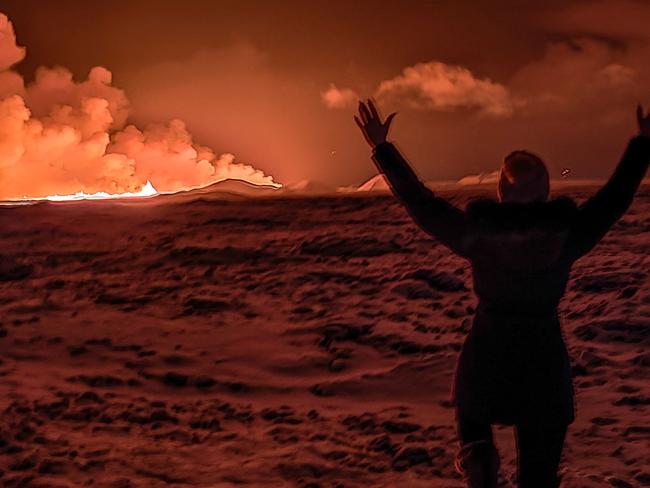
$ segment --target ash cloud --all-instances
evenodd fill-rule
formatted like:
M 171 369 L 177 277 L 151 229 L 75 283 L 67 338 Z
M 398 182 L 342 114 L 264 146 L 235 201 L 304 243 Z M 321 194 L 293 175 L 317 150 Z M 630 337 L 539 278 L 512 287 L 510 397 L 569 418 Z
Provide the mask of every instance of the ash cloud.
M 12 24 L 6 16 L 0 13 L 0 199 L 19 199 L 25 197 L 42 197 L 53 194 L 92 193 L 99 192 L 118 193 L 139 191 L 148 179 L 159 191 L 166 192 L 205 185 L 227 178 L 239 178 L 258 184 L 274 184 L 273 179 L 249 165 L 236 163 L 232 154 L 216 155 L 211 149 L 196 144 L 182 120 L 173 120 L 165 124 L 149 125 L 143 129 L 127 124 L 129 113 L 129 101 L 125 93 L 112 85 L 112 73 L 104 67 L 94 67 L 86 80 L 75 82 L 70 71 L 62 67 L 38 68 L 34 82 L 26 86 L 22 77 L 11 69 L 25 57 L 25 48 L 18 46 Z

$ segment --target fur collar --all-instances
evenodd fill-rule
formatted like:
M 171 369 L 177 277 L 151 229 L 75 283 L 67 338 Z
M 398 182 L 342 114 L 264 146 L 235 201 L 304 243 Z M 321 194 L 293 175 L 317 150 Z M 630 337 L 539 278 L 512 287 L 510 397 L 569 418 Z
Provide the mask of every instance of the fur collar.
M 469 202 L 466 209 L 467 216 L 480 226 L 495 231 L 505 231 L 539 229 L 560 231 L 566 229 L 574 219 L 578 210 L 575 202 L 567 197 L 560 197 L 549 201 L 528 203 L 499 202 L 494 199 L 484 198 L 476 199 Z

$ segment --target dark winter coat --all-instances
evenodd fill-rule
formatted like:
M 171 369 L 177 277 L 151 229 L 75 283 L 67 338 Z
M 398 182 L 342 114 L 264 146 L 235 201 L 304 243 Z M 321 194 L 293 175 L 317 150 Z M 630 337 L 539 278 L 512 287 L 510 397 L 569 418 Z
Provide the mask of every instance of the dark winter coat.
M 557 306 L 564 293 L 573 263 L 593 248 L 629 207 L 650 162 L 650 138 L 638 137 L 632 139 L 621 161 L 607 184 L 579 207 L 571 198 L 559 198 L 545 202 L 524 204 L 482 199 L 471 201 L 464 212 L 437 196 L 420 181 L 394 145 L 385 142 L 375 148 L 373 159 L 390 184 L 393 191 L 422 229 L 471 262 L 474 286 L 479 302 L 472 327 L 464 343 L 458 360 L 453 388 L 454 399 L 459 412 L 477 421 L 511 424 L 530 419 L 571 423 L 574 418 L 573 390 L 569 358 L 557 314 Z

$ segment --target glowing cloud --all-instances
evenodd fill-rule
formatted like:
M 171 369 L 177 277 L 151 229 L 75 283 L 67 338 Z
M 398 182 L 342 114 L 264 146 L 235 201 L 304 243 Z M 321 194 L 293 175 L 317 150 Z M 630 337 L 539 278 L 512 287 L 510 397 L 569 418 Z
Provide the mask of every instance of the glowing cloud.
M 329 88 L 321 93 L 321 100 L 328 108 L 337 109 L 343 109 L 353 107 L 359 99 L 358 93 L 348 88 L 339 89 L 336 85 L 330 84 Z
M 0 13 L 0 71 L 6 70 L 24 59 L 26 51 L 24 47 L 17 46 L 16 42 L 16 38 L 12 24 L 9 20 L 6 15 Z
M 249 165 L 236 163 L 231 153 L 218 156 L 210 149 L 196 144 L 182 121 L 177 120 L 140 129 L 132 125 L 125 126 L 129 115 L 129 102 L 124 92 L 112 85 L 112 73 L 104 67 L 94 67 L 86 80 L 77 83 L 69 71 L 62 67 L 38 69 L 34 82 L 26 86 L 22 78 L 10 68 L 25 57 L 25 49 L 17 45 L 12 24 L 5 15 L 0 14 L 0 199 L 42 198 L 53 195 L 92 195 L 101 199 L 105 194 L 128 196 L 150 192 L 151 186 L 162 193 L 203 186 L 228 178 L 238 178 L 255 184 L 279 186 L 271 177 Z
M 483 114 L 498 117 L 507 117 L 512 116 L 515 104 L 507 88 L 488 79 L 478 79 L 466 68 L 459 66 L 453 66 L 435 61 L 427 63 L 421 63 L 404 69 L 401 75 L 389 80 L 381 81 L 376 94 L 378 98 L 397 100 L 417 109 L 444 110 L 452 110 L 460 108 L 478 109 Z

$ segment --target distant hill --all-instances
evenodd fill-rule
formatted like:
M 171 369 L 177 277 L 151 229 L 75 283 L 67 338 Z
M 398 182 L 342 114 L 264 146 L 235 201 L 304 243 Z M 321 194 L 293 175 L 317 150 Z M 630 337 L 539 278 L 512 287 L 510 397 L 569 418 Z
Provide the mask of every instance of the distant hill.
M 471 175 L 468 175 L 458 180 L 457 185 L 468 185 L 491 184 L 495 184 L 499 181 L 500 172 L 501 171 L 497 170 L 489 173 L 483 173 Z
M 283 186 L 281 192 L 311 195 L 320 194 L 331 194 L 336 192 L 336 188 L 321 182 L 306 180 L 302 180 L 297 182 L 287 184 Z
M 238 179 L 226 179 L 207 186 L 186 191 L 180 193 L 194 195 L 219 194 L 219 193 L 250 196 L 257 196 L 277 193 L 279 189 L 271 185 L 259 185 Z

